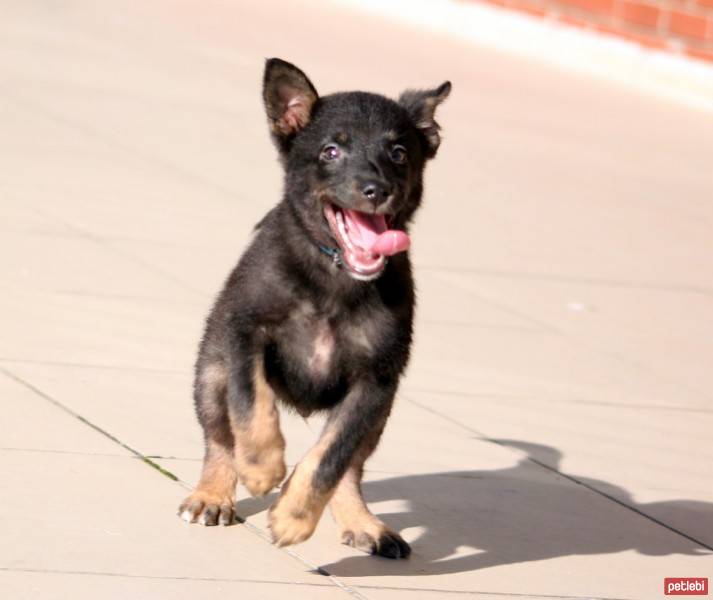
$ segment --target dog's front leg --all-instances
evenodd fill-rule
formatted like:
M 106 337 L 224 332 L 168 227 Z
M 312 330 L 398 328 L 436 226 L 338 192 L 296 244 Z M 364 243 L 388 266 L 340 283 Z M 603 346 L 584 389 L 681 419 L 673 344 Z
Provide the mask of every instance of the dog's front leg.
M 253 496 L 263 496 L 282 481 L 286 473 L 284 458 L 285 442 L 279 426 L 279 415 L 276 405 L 276 395 L 265 378 L 263 352 L 259 341 L 247 334 L 236 335 L 233 346 L 231 371 L 227 391 L 229 417 L 234 440 L 234 454 L 240 481 Z
M 318 442 L 295 468 L 287 482 L 283 485 L 281 495 L 269 511 L 269 524 L 274 543 L 284 546 L 302 542 L 311 536 L 337 485 L 353 461 L 355 455 L 374 428 L 380 428 L 391 408 L 396 387 L 393 383 L 384 384 L 371 380 L 364 380 L 356 383 L 343 400 L 332 412 Z

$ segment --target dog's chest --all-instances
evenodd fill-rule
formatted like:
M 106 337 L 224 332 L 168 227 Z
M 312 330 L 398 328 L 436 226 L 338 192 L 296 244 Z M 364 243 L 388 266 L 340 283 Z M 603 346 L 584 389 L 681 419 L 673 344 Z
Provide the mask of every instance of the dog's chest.
M 305 349 L 307 354 L 307 368 L 310 373 L 315 376 L 322 376 L 329 372 L 331 362 L 335 353 L 335 333 L 327 320 L 323 319 L 316 323 L 310 335 L 311 341 Z
M 301 306 L 275 334 L 275 341 L 284 360 L 289 361 L 294 369 L 301 371 L 304 376 L 314 380 L 338 378 L 354 359 L 364 356 L 373 350 L 373 342 L 370 338 L 370 327 L 360 319 L 351 319 L 341 315 L 324 315 L 307 306 Z

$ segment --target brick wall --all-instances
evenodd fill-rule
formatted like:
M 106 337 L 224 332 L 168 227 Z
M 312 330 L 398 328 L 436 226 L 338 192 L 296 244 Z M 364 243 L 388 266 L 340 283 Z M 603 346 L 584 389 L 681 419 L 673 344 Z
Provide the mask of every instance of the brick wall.
M 713 0 L 477 0 L 530 14 L 539 17 L 557 20 L 568 25 L 585 28 L 626 39 L 645 46 L 687 55 L 694 58 L 713 62 Z

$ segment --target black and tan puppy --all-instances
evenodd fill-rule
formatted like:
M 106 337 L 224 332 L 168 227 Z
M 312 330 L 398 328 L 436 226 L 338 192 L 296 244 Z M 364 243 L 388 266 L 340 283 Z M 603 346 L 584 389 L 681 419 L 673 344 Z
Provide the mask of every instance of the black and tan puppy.
M 181 505 L 179 514 L 187 521 L 211 525 L 233 522 L 236 483 L 242 482 L 252 495 L 264 495 L 281 483 L 286 474 L 284 455 L 285 442 L 279 426 L 277 400 L 304 415 L 328 410 L 328 420 L 318 442 L 295 468 L 268 514 L 274 542 L 282 546 L 297 543 L 310 537 L 328 503 L 340 529 L 343 541 L 363 550 L 394 558 L 405 557 L 411 552 L 408 544 L 367 509 L 359 487 L 364 463 L 376 447 L 389 414 L 400 377 L 408 361 L 414 308 L 414 290 L 408 253 L 408 224 L 421 201 L 424 164 L 435 156 L 440 140 L 434 111 L 452 88 L 448 82 L 433 90 L 404 92 L 398 101 L 361 91 L 320 96 L 304 73 L 284 60 L 270 59 L 265 66 L 263 94 L 268 122 L 286 172 L 284 199 L 257 225 L 255 237 L 229 278 L 209 315 L 196 366 L 195 402 L 206 445 L 202 476 L 196 489 Z

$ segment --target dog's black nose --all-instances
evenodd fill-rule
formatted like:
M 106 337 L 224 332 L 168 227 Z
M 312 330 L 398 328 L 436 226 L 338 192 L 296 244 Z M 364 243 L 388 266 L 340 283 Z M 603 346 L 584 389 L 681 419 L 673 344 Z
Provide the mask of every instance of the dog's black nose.
M 363 186 L 362 191 L 364 197 L 372 203 L 375 207 L 387 200 L 391 192 L 385 185 L 374 182 L 368 182 Z

